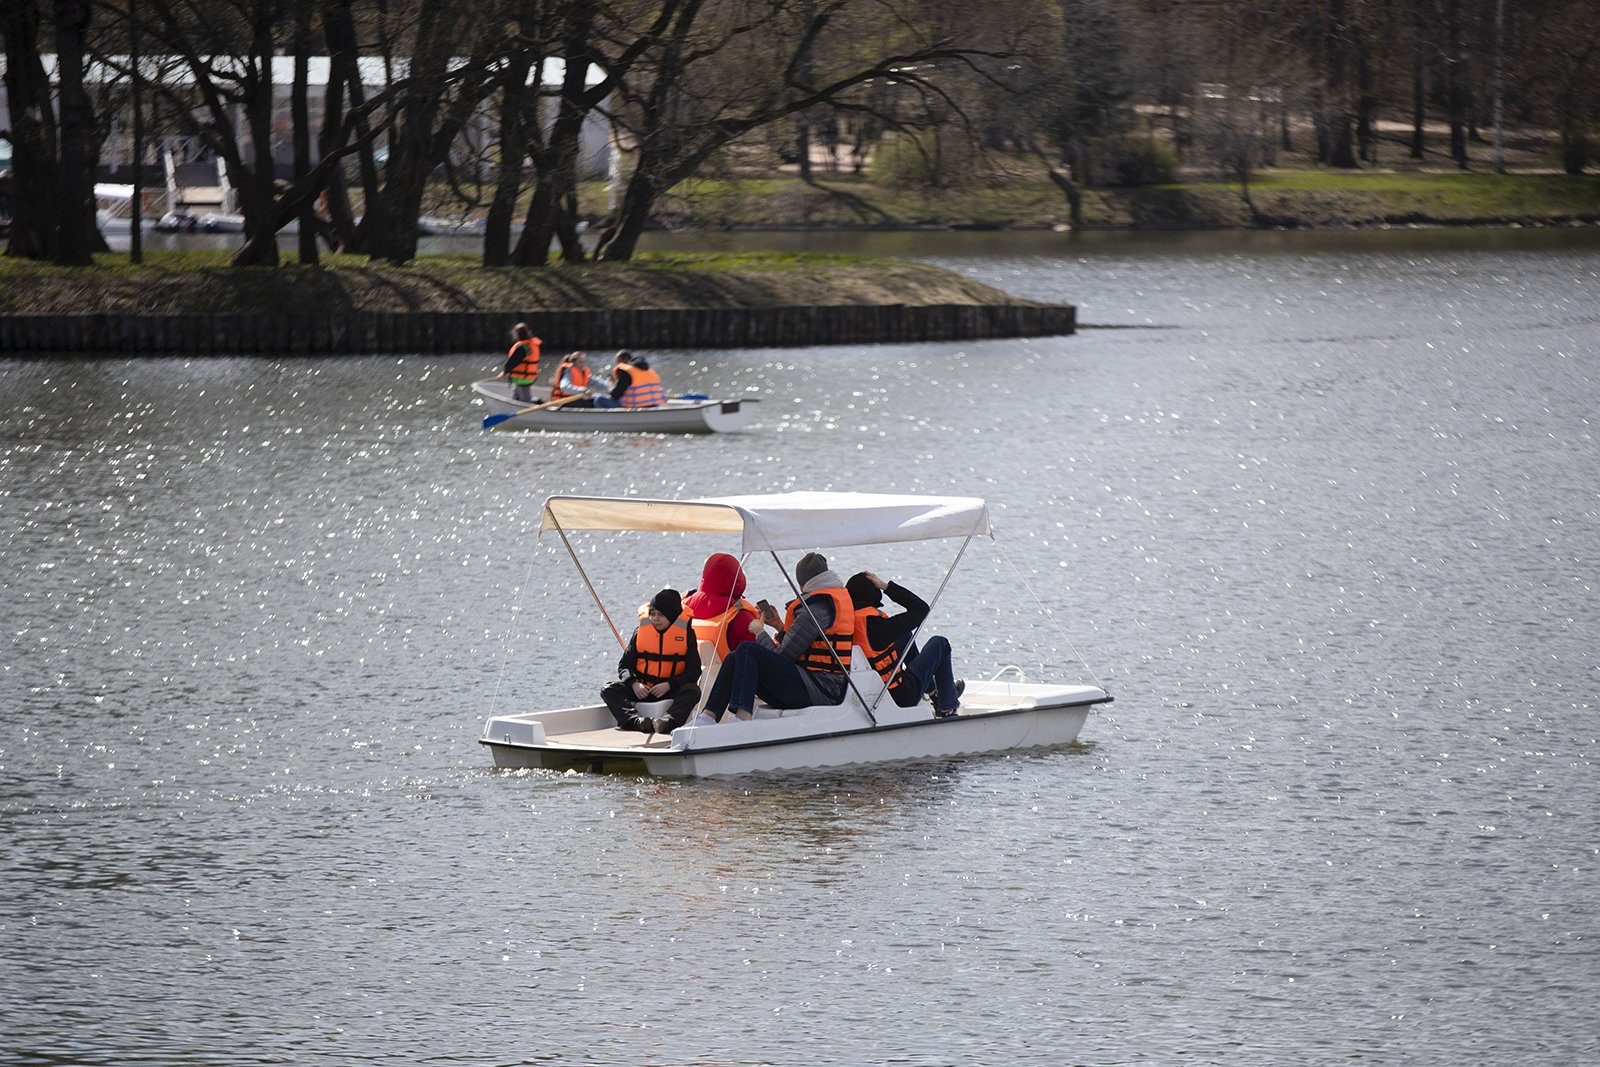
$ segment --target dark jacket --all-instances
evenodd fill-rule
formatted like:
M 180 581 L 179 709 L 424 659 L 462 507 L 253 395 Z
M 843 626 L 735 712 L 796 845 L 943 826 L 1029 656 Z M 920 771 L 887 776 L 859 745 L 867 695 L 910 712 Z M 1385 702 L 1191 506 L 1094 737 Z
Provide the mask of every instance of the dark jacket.
M 912 635 L 925 620 L 930 610 L 929 605 L 914 593 L 891 580 L 884 591 L 886 596 L 904 610 L 896 615 L 869 618 L 866 625 L 867 639 L 872 648 L 880 650 L 893 645 L 902 656 L 906 655 L 905 645 L 909 642 Z M 914 658 L 914 653 L 908 658 Z

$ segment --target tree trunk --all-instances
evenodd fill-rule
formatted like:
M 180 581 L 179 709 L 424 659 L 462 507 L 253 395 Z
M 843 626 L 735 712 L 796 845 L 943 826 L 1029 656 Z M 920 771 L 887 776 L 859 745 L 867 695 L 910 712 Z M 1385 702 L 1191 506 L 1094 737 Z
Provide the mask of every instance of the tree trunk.
M 380 232 L 374 221 L 381 197 L 381 183 L 374 155 L 371 125 L 365 114 L 366 101 L 358 64 L 359 51 L 349 4 L 344 0 L 326 0 L 324 8 L 324 30 L 330 57 L 330 66 L 336 72 L 340 85 L 348 90 L 351 108 L 357 115 L 355 129 L 361 144 L 357 157 L 363 196 L 363 223 L 356 225 L 342 176 L 329 182 L 329 208 L 342 248 L 378 257 L 382 251 L 374 247 L 373 235 Z M 334 113 L 331 103 L 327 114 L 331 120 Z M 327 121 L 325 129 L 335 124 Z
M 1049 172 L 1050 179 L 1063 193 L 1068 200 L 1070 225 L 1074 231 L 1080 230 L 1082 223 L 1082 194 L 1072 179 L 1071 172 L 1061 167 L 1052 167 Z
M 1370 164 L 1377 163 L 1377 138 L 1376 123 L 1379 104 L 1378 89 L 1367 48 L 1364 41 L 1357 46 L 1357 74 L 1358 88 L 1356 122 L 1356 135 L 1360 160 Z
M 1506 173 L 1503 140 L 1503 66 L 1504 0 L 1495 0 L 1493 28 L 1494 33 L 1492 87 L 1493 99 L 1492 104 L 1494 132 L 1494 169 L 1499 173 Z
M 55 116 L 50 86 L 39 53 L 40 16 L 35 2 L 0 2 L 0 37 L 4 38 L 7 62 L 4 78 L 9 103 L 12 152 L 12 219 L 7 255 L 47 261 L 56 255 L 60 213 L 60 188 Z
M 244 100 L 246 121 L 251 139 L 251 159 L 247 166 L 238 147 L 225 157 L 230 179 L 239 192 L 244 219 L 245 241 L 230 263 L 235 266 L 278 266 L 280 261 L 277 238 L 274 184 L 274 159 L 270 140 L 273 102 L 272 62 L 273 48 L 271 24 L 263 19 L 254 28 L 250 62 L 255 68 Z
M 644 231 L 658 193 L 654 182 L 645 177 L 637 170 L 628 184 L 616 219 L 603 235 L 593 257 L 598 261 L 625 261 L 631 259 L 637 248 L 637 244 Z M 640 170 L 645 166 L 645 160 L 640 160 Z
M 536 182 L 521 235 L 511 260 L 521 266 L 542 266 L 547 262 L 551 245 L 563 228 L 563 217 L 575 202 L 577 161 L 581 148 L 582 124 L 591 104 L 585 82 L 590 58 L 588 37 L 593 19 L 587 6 L 573 13 L 564 29 L 564 54 L 568 56 L 555 118 L 547 139 L 534 152 Z M 576 226 L 568 217 L 566 225 Z
M 136 0 L 129 0 L 129 17 L 130 65 L 133 71 L 131 85 L 133 125 L 133 155 L 132 196 L 130 204 L 130 239 L 129 262 L 135 266 L 143 263 L 142 229 L 143 211 L 143 166 L 145 150 L 141 56 L 141 39 Z
M 60 110 L 60 196 L 59 235 L 54 261 L 60 265 L 89 266 L 99 240 L 93 191 L 94 170 L 98 153 L 88 151 L 97 141 L 93 110 L 83 83 L 86 49 L 85 38 L 92 12 L 86 0 L 56 0 L 55 11 Z
M 1446 89 L 1449 118 L 1451 155 L 1458 167 L 1465 169 L 1468 165 L 1466 120 L 1467 96 L 1465 81 L 1466 73 L 1461 43 L 1460 0 L 1445 0 L 1445 30 L 1447 38 L 1445 53 Z
M 538 66 L 539 75 L 531 94 L 527 86 L 528 75 L 535 67 L 528 49 L 520 46 L 513 53 L 509 61 L 502 91 L 500 133 L 500 163 L 494 193 L 486 216 L 483 261 L 485 266 L 504 266 L 511 262 L 510 233 L 516 207 L 523 185 L 522 169 L 528 150 L 525 116 L 536 118 L 538 81 L 542 81 L 543 63 Z
M 324 200 L 329 218 L 329 245 L 340 251 L 352 251 L 359 238 L 345 183 L 343 165 L 330 171 L 324 194 Z M 323 118 L 318 140 L 320 157 L 325 158 L 336 149 L 339 130 L 343 123 L 345 81 L 341 63 L 330 62 L 329 79 L 325 90 Z
M 293 128 L 294 179 L 297 185 L 305 181 L 310 170 L 310 128 L 308 96 L 311 0 L 296 0 L 294 41 L 295 57 L 291 104 Z M 300 214 L 297 240 L 299 260 L 303 265 L 315 266 L 319 263 L 317 232 L 320 221 L 309 207 Z
M 1412 57 L 1411 95 L 1412 99 L 1412 129 L 1409 148 L 1409 157 L 1418 160 L 1424 158 L 1425 146 L 1426 85 L 1425 80 L 1425 43 L 1424 30 L 1420 15 L 1414 28 L 1415 38 Z

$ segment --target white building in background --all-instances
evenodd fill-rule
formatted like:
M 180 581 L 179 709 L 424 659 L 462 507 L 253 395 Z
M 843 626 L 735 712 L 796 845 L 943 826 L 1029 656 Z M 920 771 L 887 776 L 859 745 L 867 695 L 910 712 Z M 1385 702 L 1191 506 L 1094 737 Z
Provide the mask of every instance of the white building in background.
M 165 177 L 164 210 L 234 212 L 234 197 L 222 165 L 196 136 L 154 126 L 148 117 L 155 112 L 153 94 L 145 94 L 146 131 L 145 164 L 161 164 Z M 130 170 L 134 161 L 132 110 L 129 94 L 129 56 L 116 56 L 91 63 L 85 78 L 100 108 L 113 96 L 118 102 L 110 116 L 110 131 L 100 151 L 100 176 L 111 179 Z M 295 58 L 273 57 L 270 69 L 274 98 L 271 149 L 278 177 L 292 178 L 292 94 Z M 497 132 L 494 108 L 483 107 L 472 117 L 451 153 L 458 171 L 489 180 L 496 165 Z M 591 111 L 580 133 L 579 179 L 614 179 L 617 171 L 616 142 L 609 120 Z M 194 90 L 194 79 L 186 64 L 175 56 L 145 56 L 140 65 L 146 79 L 180 93 Z M 308 107 L 313 128 L 311 152 L 317 158 L 316 130 L 320 127 L 332 62 L 325 56 L 312 56 L 308 64 Z M 358 61 L 363 90 L 369 97 L 386 89 L 389 79 L 384 61 L 366 56 Z M 558 91 L 565 73 L 564 60 L 547 58 L 542 69 L 545 89 Z M 0 81 L 0 129 L 10 129 L 9 99 Z M 249 133 L 241 107 L 234 121 L 248 156 Z M 0 139 L 0 171 L 11 166 L 11 145 Z M 56 56 L 43 56 L 47 76 L 56 81 Z M 588 84 L 595 85 L 604 77 L 598 68 L 589 69 Z M 387 154 L 387 144 L 380 138 L 378 153 L 380 164 Z M 232 57 L 218 57 L 217 66 L 239 62 Z M 205 110 L 197 105 L 193 114 L 205 122 Z M 395 62 L 396 77 L 403 76 L 404 62 Z M 6 57 L 0 52 L 0 77 L 5 71 Z

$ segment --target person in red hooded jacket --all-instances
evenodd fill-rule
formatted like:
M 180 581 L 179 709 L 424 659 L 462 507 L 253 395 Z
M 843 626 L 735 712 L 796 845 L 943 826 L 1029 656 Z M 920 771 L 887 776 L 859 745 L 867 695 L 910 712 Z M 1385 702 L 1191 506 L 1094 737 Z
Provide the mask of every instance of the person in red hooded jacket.
M 746 587 L 746 577 L 739 560 L 728 553 L 716 552 L 706 560 L 698 587 L 684 598 L 684 606 L 692 613 L 694 630 L 698 640 L 710 641 L 715 646 L 717 657 L 725 660 L 738 645 L 752 639 L 761 628 L 757 606 L 742 598 Z

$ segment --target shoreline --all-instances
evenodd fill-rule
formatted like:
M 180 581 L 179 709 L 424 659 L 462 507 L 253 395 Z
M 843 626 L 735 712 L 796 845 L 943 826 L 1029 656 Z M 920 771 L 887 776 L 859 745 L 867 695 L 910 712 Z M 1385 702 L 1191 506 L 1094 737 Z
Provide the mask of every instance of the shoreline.
M 1077 331 L 1074 305 L 978 304 L 783 306 L 759 308 L 653 308 L 511 312 L 356 312 L 336 317 L 301 314 L 65 315 L 0 315 L 0 355 L 27 357 L 63 355 L 106 356 L 238 356 L 480 355 L 501 350 L 509 323 L 525 321 L 551 350 L 777 348 L 843 344 L 912 343 L 1069 335 Z

